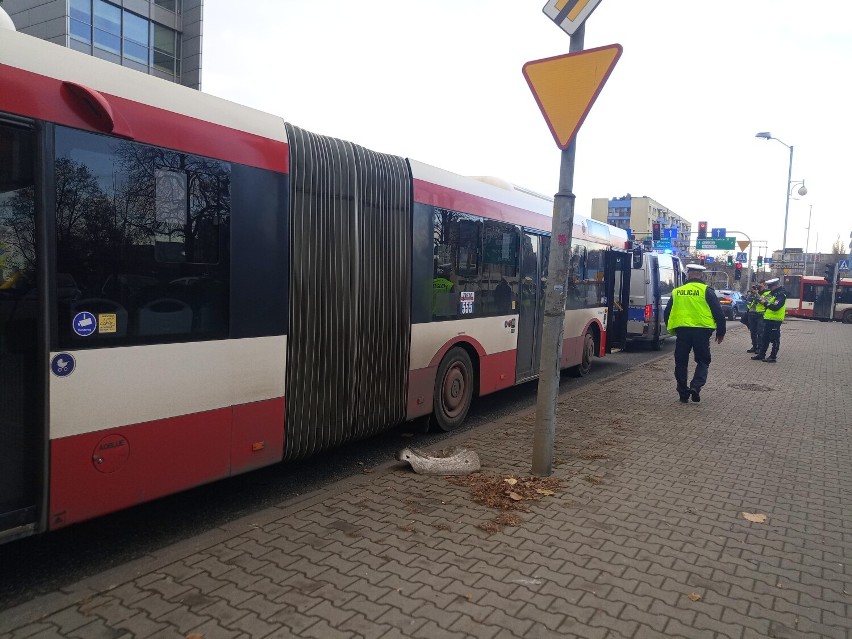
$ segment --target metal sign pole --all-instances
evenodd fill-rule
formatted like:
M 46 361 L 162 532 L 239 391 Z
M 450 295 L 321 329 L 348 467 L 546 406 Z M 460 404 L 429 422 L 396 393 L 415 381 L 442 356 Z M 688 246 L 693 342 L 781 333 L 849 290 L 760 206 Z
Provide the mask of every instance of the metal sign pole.
M 538 386 L 531 472 L 539 477 L 552 475 L 553 449 L 555 430 L 555 417 L 559 386 L 566 299 L 565 289 L 570 263 L 575 200 L 573 185 L 576 149 L 576 136 L 561 153 L 559 190 L 555 197 L 545 302 L 545 314 L 543 328 L 540 374 Z M 583 50 L 585 26 L 581 24 L 570 37 L 570 53 Z

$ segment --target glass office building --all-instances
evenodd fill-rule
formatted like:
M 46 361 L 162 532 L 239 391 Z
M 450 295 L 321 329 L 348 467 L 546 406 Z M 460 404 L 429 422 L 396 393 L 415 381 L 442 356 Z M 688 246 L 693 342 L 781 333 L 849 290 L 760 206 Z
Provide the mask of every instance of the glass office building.
M 19 31 L 131 68 L 196 89 L 201 89 L 202 0 L 4 0 L 3 6 Z

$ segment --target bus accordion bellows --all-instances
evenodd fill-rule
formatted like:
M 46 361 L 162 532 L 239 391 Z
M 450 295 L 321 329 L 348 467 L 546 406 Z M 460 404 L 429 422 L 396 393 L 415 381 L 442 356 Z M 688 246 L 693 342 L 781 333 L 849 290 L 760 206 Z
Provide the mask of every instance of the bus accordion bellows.
M 376 152 L 346 141 L 310 133 L 273 116 L 6 30 L 0 44 L 0 539 L 7 540 L 61 527 L 205 483 L 285 460 L 294 460 L 428 415 L 443 430 L 455 429 L 465 418 L 473 398 L 537 377 L 552 200 L 490 178 L 467 178 L 409 159 Z M 626 285 L 630 270 L 625 231 L 576 216 L 561 365 L 581 375 L 626 331 Z

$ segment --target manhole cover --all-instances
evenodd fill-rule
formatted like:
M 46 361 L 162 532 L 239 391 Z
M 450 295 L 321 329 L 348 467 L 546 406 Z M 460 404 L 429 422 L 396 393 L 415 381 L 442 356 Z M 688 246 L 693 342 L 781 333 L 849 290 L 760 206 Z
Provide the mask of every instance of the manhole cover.
M 749 391 L 760 391 L 762 392 L 774 390 L 770 387 L 754 384 L 729 384 L 730 388 Z

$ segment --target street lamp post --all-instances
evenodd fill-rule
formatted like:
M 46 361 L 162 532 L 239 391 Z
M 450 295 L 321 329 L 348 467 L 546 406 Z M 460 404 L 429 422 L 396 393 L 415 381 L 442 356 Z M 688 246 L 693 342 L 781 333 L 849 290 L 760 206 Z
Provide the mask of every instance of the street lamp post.
M 792 174 L 793 155 L 794 147 L 785 143 L 776 137 L 772 136 L 770 132 L 758 132 L 755 137 L 767 140 L 774 139 L 789 149 L 789 160 L 788 177 L 786 193 L 785 215 L 782 250 L 782 264 L 785 260 L 786 252 L 786 241 L 788 221 L 790 199 L 793 182 L 791 178 Z M 804 185 L 804 181 L 801 181 L 801 186 L 798 190 L 799 195 L 803 196 L 807 194 L 807 189 Z

